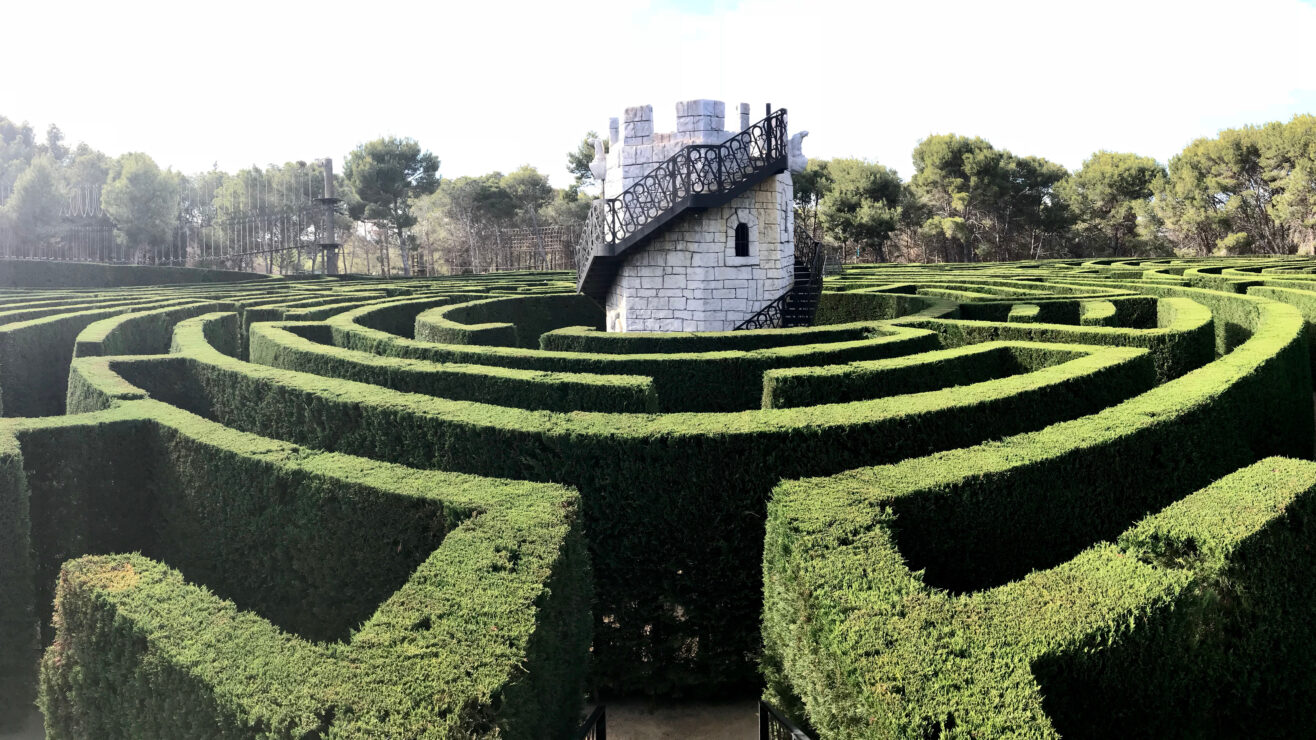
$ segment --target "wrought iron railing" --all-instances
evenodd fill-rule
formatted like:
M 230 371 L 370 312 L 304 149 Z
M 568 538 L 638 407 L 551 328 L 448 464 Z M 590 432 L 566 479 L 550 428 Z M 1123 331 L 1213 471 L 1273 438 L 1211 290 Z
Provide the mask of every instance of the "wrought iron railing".
M 688 145 L 635 182 L 615 198 L 597 200 L 593 203 L 575 254 L 579 288 L 583 282 L 592 257 L 612 255 L 662 225 L 668 217 L 684 209 L 694 197 L 732 192 L 763 173 L 783 167 L 788 153 L 786 111 L 781 109 L 718 145 Z
M 809 289 L 815 304 L 822 292 L 828 249 L 824 243 L 801 230 L 797 230 L 795 240 L 796 256 L 808 267 L 811 278 Z
M 765 306 L 757 312 L 735 327 L 735 331 L 776 328 L 782 327 L 785 308 L 791 298 L 793 287 Z
M 826 261 L 826 247 L 822 242 L 797 229 L 795 237 L 796 259 L 809 269 L 810 281 L 807 287 L 793 285 L 790 289 L 735 327 L 735 330 L 747 330 L 783 327 L 787 310 L 793 303 L 806 304 L 815 310 L 821 295 Z M 813 314 L 809 314 L 807 323 L 811 323 Z
M 572 740 L 606 740 L 606 713 L 604 705 L 599 705 L 585 721 L 572 737 Z
M 759 740 L 813 740 L 805 732 L 794 725 L 790 720 L 769 704 L 760 700 L 758 712 Z

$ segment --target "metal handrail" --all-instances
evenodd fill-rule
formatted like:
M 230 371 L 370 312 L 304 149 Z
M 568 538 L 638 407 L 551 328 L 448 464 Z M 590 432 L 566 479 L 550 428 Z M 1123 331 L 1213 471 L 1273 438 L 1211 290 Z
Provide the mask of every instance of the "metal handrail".
M 759 740 L 814 740 L 808 735 L 795 725 L 775 708 L 760 699 L 758 710 Z
M 826 249 L 822 242 L 797 229 L 796 236 L 796 253 L 800 261 L 808 267 L 810 275 L 809 294 L 813 299 L 812 304 L 815 310 L 821 295 L 826 261 Z M 795 284 L 791 288 L 735 327 L 735 330 L 746 330 L 782 327 L 786 308 L 793 299 L 805 295 Z M 808 321 L 812 322 L 812 313 Z
M 606 740 L 606 709 L 605 705 L 599 705 L 595 709 L 571 738 L 571 740 Z
M 787 154 L 786 109 L 780 109 L 724 142 L 716 145 L 688 145 L 647 173 L 616 197 L 593 201 L 575 253 L 578 289 L 582 285 L 592 257 L 616 254 L 617 248 L 648 233 L 669 216 L 684 209 L 691 198 L 728 192 L 785 161 Z
M 776 328 L 781 327 L 785 308 L 793 292 L 793 288 L 787 291 L 741 323 L 735 327 L 735 331 Z

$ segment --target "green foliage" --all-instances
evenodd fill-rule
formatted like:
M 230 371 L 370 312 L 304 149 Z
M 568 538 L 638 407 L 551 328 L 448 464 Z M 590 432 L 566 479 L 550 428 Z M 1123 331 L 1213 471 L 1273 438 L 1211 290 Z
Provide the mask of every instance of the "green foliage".
M 528 273 L 386 281 L 309 279 L 85 290 L 6 291 L 0 302 L 0 386 L 8 413 L 71 415 L 0 420 L 0 597 L 0 654 L 4 708 L 32 701 L 32 615 L 46 624 L 43 696 L 52 736 L 316 735 L 327 736 L 565 736 L 587 672 L 600 700 L 622 693 L 734 694 L 768 679 L 771 697 L 831 736 L 1200 735 L 1264 713 L 1280 735 L 1311 686 L 1300 590 L 1269 573 L 1308 575 L 1309 557 L 1283 529 L 1304 516 L 1302 469 L 1212 483 L 1268 455 L 1310 454 L 1314 270 L 1311 259 L 1138 260 L 1108 258 L 962 266 L 864 265 L 827 280 L 816 327 L 748 332 L 613 334 L 598 331 L 599 308 L 574 296 L 569 274 Z M 43 266 L 39 276 L 117 275 Z
M 1165 169 L 1153 159 L 1130 154 L 1101 151 L 1086 160 L 1081 168 L 1057 184 L 1055 191 L 1074 219 L 1073 227 L 1076 238 L 1085 242 L 1087 255 L 1130 256 L 1151 252 L 1151 245 L 1139 242 L 1139 220 L 1145 218 L 1157 182 L 1165 177 Z
M 829 192 L 831 186 L 830 167 L 830 160 L 814 159 L 808 161 L 804 172 L 792 174 L 796 217 L 799 224 L 806 233 L 816 234 L 821 226 L 819 215 L 819 210 L 822 198 Z
M 1212 307 L 1218 322 L 1247 332 L 1224 358 L 1103 412 L 998 442 L 807 482 L 783 484 L 771 500 L 765 553 L 767 669 L 774 698 L 801 697 L 811 721 L 825 733 L 913 737 L 948 729 L 990 735 L 1050 735 L 1048 713 L 1026 670 L 1037 663 L 1040 647 L 1058 645 L 1067 628 L 1082 645 L 1111 645 L 1120 625 L 1137 625 L 1138 614 L 1160 614 L 1167 583 L 1116 570 L 1109 581 L 1073 586 L 1067 558 L 1081 574 L 1105 554 L 1079 555 L 1086 544 L 1114 537 L 1132 520 L 1267 454 L 1305 455 L 1311 436 L 1311 414 L 1285 405 L 1283 387 L 1302 397 L 1311 382 L 1305 339 L 1290 307 L 1220 293 L 1178 291 Z M 1237 655 L 1238 665 L 1260 676 L 1277 653 L 1262 648 Z M 1176 691 L 1175 676 L 1196 676 L 1170 660 L 1157 675 Z M 1197 631 L 1187 628 L 1168 643 L 1153 638 L 1148 644 L 1187 649 Z M 1098 634 L 1075 620 L 1087 615 L 1110 626 Z M 941 589 L 970 593 L 969 600 L 954 600 Z M 1026 631 L 1001 632 L 995 625 L 1024 625 Z M 1169 726 L 1181 719 L 1175 711 L 1160 715 Z M 1029 532 L 1027 548 L 1019 547 L 1019 532 Z
M 1001 415 L 1025 416 L 1038 414 L 1030 407 L 1070 403 L 1081 397 L 1084 405 L 1094 410 L 1149 389 L 1155 381 L 1150 355 L 1144 350 L 1095 348 L 1073 345 L 1012 342 L 989 342 L 953 349 L 923 353 L 912 356 L 816 367 L 773 370 L 764 375 L 763 408 L 790 408 L 932 392 L 950 388 L 985 401 L 991 382 L 1031 373 L 1033 377 L 1020 377 L 1006 383 L 994 383 L 996 387 L 1012 386 L 1015 394 L 1010 403 L 1019 405 Z M 1038 372 L 1052 366 L 1058 366 L 1048 372 Z
M 139 555 L 105 555 L 69 563 L 60 574 L 54 619 L 55 643 L 43 663 L 41 701 L 50 738 L 180 736 L 217 732 L 222 736 L 326 734 L 337 737 L 494 735 L 510 737 L 562 736 L 575 722 L 588 639 L 588 574 L 575 494 L 560 487 L 409 470 L 340 455 L 308 454 L 291 446 L 229 431 L 153 401 L 139 402 L 68 424 L 27 424 L 16 427 L 30 486 L 49 505 L 33 515 L 33 531 L 43 536 L 36 569 L 51 576 L 63 558 L 86 552 L 143 551 L 168 560 L 208 588 L 190 585 L 174 570 Z M 70 437 L 135 453 L 61 460 Z M 438 660 L 408 661 L 402 655 L 433 655 Z M 91 491 L 80 480 L 97 481 Z
M 1066 229 L 1064 213 L 1050 193 L 1066 174 L 1065 168 L 1037 157 L 1020 157 L 992 147 L 986 140 L 949 134 L 929 137 L 918 144 L 913 153 L 915 172 L 909 186 L 927 215 L 919 234 L 931 243 L 923 247 L 926 254 L 937 254 L 945 261 L 1002 260 L 1033 256 Z
M 333 334 L 320 324 L 258 324 L 251 327 L 250 358 L 253 363 L 377 385 L 399 391 L 527 409 L 539 409 L 563 412 L 580 411 L 640 413 L 657 411 L 657 398 L 651 379 L 643 376 L 540 372 L 481 365 L 438 363 L 387 357 L 328 346 Z
M 184 406 L 228 425 L 318 448 L 351 450 L 411 466 L 453 468 L 484 474 L 568 482 L 581 490 L 588 532 L 608 532 L 592 551 L 599 597 L 596 628 L 610 637 L 595 642 L 595 669 L 606 686 L 663 691 L 679 686 L 728 687 L 749 680 L 742 658 L 754 645 L 743 624 L 757 611 L 758 582 L 743 558 L 753 552 L 760 525 L 730 512 L 759 509 L 773 481 L 794 471 L 842 469 L 853 455 L 895 461 L 918 449 L 950 448 L 1009 429 L 1035 428 L 1082 413 L 1132 393 L 1148 378 L 1146 363 L 1128 365 L 1130 382 L 1093 383 L 1094 395 L 1077 391 L 1083 379 L 1061 380 L 1060 375 L 1009 378 L 969 395 L 953 389 L 915 396 L 800 409 L 701 415 L 548 414 L 400 394 L 380 388 L 236 363 L 206 349 L 195 333 L 196 320 L 179 328 L 174 349 L 189 359 L 183 364 L 147 360 L 111 361 L 113 369 L 158 399 Z M 681 605 L 681 613 L 655 622 L 665 603 Z M 701 650 L 692 656 L 683 645 L 700 634 Z M 1022 392 L 1034 387 L 1043 394 L 1058 381 L 1051 399 Z M 716 598 L 704 590 L 715 572 L 718 585 Z M 77 364 L 79 376 L 96 366 L 90 358 Z M 644 653 L 665 656 L 659 661 L 635 661 Z M 679 574 L 664 565 L 675 559 L 684 564 Z M 924 431 L 915 438 L 903 433 L 911 424 Z M 484 347 L 489 353 L 523 351 Z
M 673 354 L 604 354 L 548 351 L 538 352 L 512 347 L 513 327 L 507 324 L 464 328 L 452 322 L 440 328 L 447 336 L 469 336 L 472 329 L 503 342 L 502 346 L 429 343 L 404 339 L 358 324 L 356 318 L 372 311 L 347 312 L 329 321 L 336 346 L 386 355 L 439 362 L 471 363 L 549 372 L 626 374 L 652 377 L 661 411 L 729 411 L 759 408 L 763 373 L 771 368 L 804 366 L 886 357 L 934 348 L 937 342 L 929 332 L 908 329 L 882 330 L 870 338 L 823 344 L 786 345 L 755 350 L 690 351 Z M 549 337 L 549 347 L 559 340 L 555 335 Z M 387 313 L 395 313 L 400 308 L 388 308 Z M 743 341 L 733 337 L 729 343 Z
M 0 601 L 0 732 L 15 729 L 29 710 L 35 697 L 35 667 L 39 649 L 38 636 L 35 628 L 37 617 L 33 601 L 14 595 L 31 593 L 34 580 L 31 558 L 29 498 L 21 455 L 14 438 L 0 435 L 0 594 L 5 595 Z
M 1177 377 L 1210 361 L 1214 356 L 1215 335 L 1216 329 L 1211 311 L 1192 300 L 1181 298 L 1167 298 L 1158 303 L 1158 329 L 1135 329 L 1093 326 L 1079 326 L 1016 321 L 1012 322 L 971 321 L 930 318 L 909 318 L 901 321 L 908 325 L 937 331 L 947 346 L 956 347 L 988 341 L 1009 340 L 1142 347 L 1151 351 L 1158 378 L 1163 381 Z
M 896 172 L 880 165 L 854 159 L 834 159 L 829 162 L 826 171 L 828 186 L 818 206 L 819 218 L 826 231 L 835 238 L 848 243 L 852 242 L 874 254 L 879 262 L 887 261 L 884 247 L 889 235 L 897 227 L 900 217 L 901 184 Z
M 590 167 L 596 156 L 594 141 L 600 138 L 596 131 L 590 130 L 583 138 L 576 149 L 567 153 L 567 165 L 566 169 L 574 178 L 573 190 L 577 191 L 597 185 Z M 605 152 L 607 144 L 605 139 Z
M 1272 123 L 1222 131 L 1217 138 L 1196 140 L 1170 161 L 1168 177 L 1162 181 L 1156 196 L 1156 210 L 1172 238 L 1197 254 L 1211 254 L 1217 249 L 1225 253 L 1293 254 L 1299 245 L 1312 243 L 1316 216 L 1311 187 L 1316 158 L 1310 143 L 1316 135 L 1316 116 L 1297 116 L 1288 123 Z
M 416 340 L 444 344 L 463 344 L 516 347 L 535 349 L 540 348 L 541 334 L 569 326 L 602 327 L 604 316 L 597 303 L 582 295 L 550 295 L 531 297 L 493 298 L 430 309 L 416 316 L 415 333 Z
M 431 153 L 423 150 L 415 140 L 387 136 L 362 144 L 350 153 L 345 161 L 344 174 L 355 196 L 349 202 L 349 209 L 354 218 L 361 218 L 381 224 L 396 233 L 399 244 L 406 245 L 405 232 L 418 221 L 412 211 L 412 204 L 417 197 L 435 192 L 439 184 L 438 172 L 439 159 Z M 401 250 L 404 276 L 411 276 L 410 248 Z
M 114 163 L 102 196 L 102 207 L 118 227 L 116 237 L 122 245 L 141 257 L 154 259 L 167 247 L 178 213 L 179 176 L 171 171 L 162 171 L 148 155 L 140 153 L 128 153 L 118 158 Z
M 1305 633 L 1312 607 L 1292 598 L 1292 582 L 1313 570 L 1304 543 L 1316 492 L 1316 466 L 1272 457 L 1166 507 L 1116 536 L 1013 581 L 959 596 L 942 591 L 901 559 L 913 557 L 905 493 L 887 494 L 869 476 L 782 486 L 770 506 L 765 561 L 765 632 L 774 671 L 791 673 L 814 725 L 826 736 L 917 738 L 942 734 L 1001 737 L 1053 737 L 1302 735 L 1310 709 L 1311 645 Z M 1005 509 L 976 511 L 1000 539 L 1015 544 L 1026 526 Z M 920 535 L 955 531 L 955 521 L 917 523 Z M 1028 507 L 1055 516 L 1041 491 Z M 889 502 L 890 515 L 862 515 Z
M 0 224 L 7 222 L 17 239 L 33 246 L 49 243 L 53 237 L 53 227 L 59 223 L 65 199 L 59 186 L 53 160 L 48 156 L 36 156 L 17 179 L 12 195 L 0 207 Z

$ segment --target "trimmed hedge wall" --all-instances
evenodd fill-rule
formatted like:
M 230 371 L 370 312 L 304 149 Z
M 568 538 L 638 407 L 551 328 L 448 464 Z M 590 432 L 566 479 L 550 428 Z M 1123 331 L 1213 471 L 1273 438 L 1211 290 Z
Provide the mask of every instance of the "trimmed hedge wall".
M 446 344 L 471 344 L 539 349 L 541 334 L 573 325 L 603 328 L 604 317 L 602 309 L 593 300 L 581 295 L 545 295 L 536 296 L 486 299 L 431 309 L 417 316 L 414 333 L 416 340 Z
M 317 453 L 231 430 L 154 401 L 140 400 L 98 414 L 13 422 L 0 436 L 17 439 L 34 505 L 31 513 L 38 585 L 66 559 L 86 553 L 138 552 L 142 555 L 102 555 L 68 563 L 58 580 L 54 641 L 42 664 L 41 701 L 49 737 L 191 737 L 199 734 L 351 737 L 492 735 L 532 738 L 565 735 L 577 720 L 589 638 L 590 579 L 575 493 L 556 486 L 420 471 L 335 454 Z M 90 453 L 94 453 L 67 460 L 71 442 Z
M 86 388 L 103 388 L 100 401 L 86 400 L 73 408 L 96 408 L 124 390 L 105 382 L 108 368 L 155 398 L 190 409 L 227 425 L 326 450 L 340 450 L 414 466 L 552 481 L 578 486 L 591 536 L 599 602 L 596 611 L 595 665 L 602 686 L 663 692 L 677 687 L 733 688 L 753 682 L 757 636 L 743 627 L 758 614 L 760 585 L 752 563 L 756 562 L 765 495 L 782 476 L 844 470 L 856 459 L 895 460 L 935 449 L 948 449 L 1001 434 L 1003 429 L 1033 429 L 1078 416 L 1143 391 L 1152 380 L 1143 352 L 1128 349 L 985 384 L 964 393 L 963 388 L 835 406 L 728 414 L 627 415 L 575 413 L 565 416 L 408 395 L 348 382 L 239 363 L 207 349 L 198 333 L 206 318 L 179 325 L 175 345 L 187 359 L 86 359 L 75 361 L 75 375 Z M 79 390 L 81 398 L 95 399 L 96 392 Z
M 883 496 L 870 487 L 785 485 L 771 503 L 765 555 L 765 635 L 771 651 L 804 697 L 810 720 L 825 736 L 918 738 L 949 734 L 984 737 L 1222 737 L 1306 735 L 1313 704 L 1316 652 L 1309 633 L 1316 609 L 1298 585 L 1316 575 L 1308 544 L 1316 510 L 1316 463 L 1270 458 L 1216 482 L 1130 527 L 1113 543 L 1097 543 L 1066 561 L 1013 582 L 960 597 L 936 590 L 903 563 L 901 515 L 874 515 Z
M 140 354 L 162 354 L 168 352 L 172 340 L 173 326 L 181 320 L 219 311 L 234 310 L 234 303 L 198 302 L 176 307 L 126 313 L 97 321 L 89 325 L 78 334 L 75 340 L 73 356 L 131 355 Z
M 765 374 L 763 408 L 785 408 L 845 402 L 923 392 L 958 386 L 964 386 L 1036 370 L 1085 356 L 1105 354 L 1103 348 L 1090 346 L 1016 342 L 990 342 L 899 358 L 816 367 L 773 370 Z M 1144 351 L 1105 356 L 1135 359 L 1150 370 L 1150 356 Z M 1143 381 L 1148 388 L 1154 384 L 1149 376 Z
M 1233 295 L 1187 290 L 1194 300 L 1232 306 L 1233 317 L 1252 321 L 1251 337 L 1215 362 L 1097 414 L 989 444 L 847 473 L 830 479 L 784 484 L 775 492 L 769 515 L 769 542 L 765 547 L 765 573 L 777 583 L 804 583 L 790 552 L 822 564 L 822 551 L 788 545 L 793 527 L 834 494 L 867 500 L 858 512 L 887 509 L 900 525 L 891 530 L 902 560 L 930 586 L 958 591 L 988 590 L 1075 557 L 1085 544 L 1114 537 L 1133 520 L 1268 454 L 1309 455 L 1313 435 L 1311 410 L 1291 401 L 1311 393 L 1311 374 L 1299 315 L 1290 306 Z M 793 597 L 773 587 L 768 590 L 764 632 L 771 691 L 781 702 L 802 695 L 811 721 L 828 732 L 858 733 L 855 687 L 825 688 L 842 669 L 827 666 L 834 659 L 822 613 L 789 604 Z M 818 652 L 797 637 L 805 623 L 817 638 Z M 877 713 L 870 696 L 864 695 L 865 708 Z M 933 535 L 945 531 L 957 532 L 954 538 Z
M 118 265 L 0 259 L 0 287 L 21 288 L 58 288 L 77 287 L 100 288 L 128 286 L 268 280 L 268 276 L 252 273 L 210 269 L 162 266 Z
M 0 434 L 0 732 L 15 730 L 33 705 L 38 650 L 37 618 L 32 600 L 26 597 L 34 592 L 31 547 L 29 503 L 21 454 L 16 441 L 11 435 Z
M 0 408 L 5 416 L 29 416 L 63 414 L 69 363 L 73 356 L 76 339 L 83 329 L 95 321 L 120 315 L 130 309 L 149 309 L 178 305 L 178 300 L 157 300 L 139 303 L 115 308 L 102 308 L 90 303 L 82 310 L 70 309 L 64 313 L 0 326 Z
M 828 280 L 821 317 L 845 322 L 789 331 L 616 336 L 567 326 L 535 305 L 576 301 L 569 276 L 508 275 L 410 280 L 289 280 L 229 285 L 36 293 L 0 290 L 0 327 L 105 311 L 81 336 L 106 356 L 74 358 L 61 417 L 0 420 L 0 537 L 15 535 L 0 548 L 0 626 L 18 624 L 0 640 L 0 713 L 33 699 L 34 645 L 51 643 L 44 680 L 53 736 L 187 736 L 229 727 L 234 735 L 566 735 L 584 670 L 602 701 L 618 693 L 738 694 L 768 675 L 774 700 L 841 736 L 1046 734 L 1171 735 L 1148 705 L 1155 693 L 1190 718 L 1206 700 L 1234 719 L 1270 709 L 1259 696 L 1308 681 L 1302 667 L 1255 658 L 1294 638 L 1277 618 L 1232 619 L 1237 605 L 1288 615 L 1275 589 L 1243 571 L 1278 551 L 1202 563 L 1203 534 L 1168 524 L 1142 532 L 1135 523 L 1268 454 L 1310 454 L 1313 437 L 1305 312 L 1235 290 L 1284 289 L 1301 309 L 1312 260 L 1110 261 L 862 267 Z M 578 486 L 577 514 L 530 494 L 509 505 L 463 502 L 446 487 L 463 473 Z M 763 527 L 774 488 L 815 533 L 793 541 L 778 567 L 821 570 L 810 588 L 765 569 Z M 484 322 L 522 328 L 546 349 L 416 342 L 417 317 L 434 308 L 463 333 Z M 1202 623 L 1259 638 L 1231 653 L 1200 639 L 1186 658 L 1175 654 Z M 73 347 L 73 339 L 34 323 L 18 332 L 26 342 Z M 1246 553 L 1270 523 L 1222 530 Z M 3 376 L 4 401 L 50 378 Z M 527 537 L 519 511 L 534 500 L 551 509 Z M 488 536 L 484 550 L 452 549 L 471 527 Z M 1191 664 L 1199 681 L 1174 682 L 1163 666 Z M 1186 271 L 1227 293 L 1183 288 Z M 58 641 L 50 621 L 62 564 Z M 1211 726 L 1187 719 L 1179 734 L 1207 734 Z M 1299 507 L 1276 499 L 1247 514 Z M 1114 547 L 1113 571 L 1091 553 Z M 201 303 L 228 311 L 188 319 Z M 768 653 L 752 625 L 762 615 Z M 434 557 L 459 569 L 432 571 Z
M 643 376 L 545 372 L 476 365 L 431 362 L 380 356 L 324 345 L 333 338 L 329 329 L 322 324 L 266 324 L 253 325 L 250 337 L 250 359 L 254 363 L 377 385 L 400 391 L 521 408 L 560 411 L 656 412 L 658 401 L 651 379 Z M 305 337 L 316 336 L 319 344 Z
M 884 326 L 874 338 L 856 341 L 779 347 L 764 350 L 666 354 L 616 355 L 538 351 L 512 347 L 447 345 L 411 340 L 366 326 L 366 320 L 374 311 L 352 311 L 328 319 L 335 346 L 379 355 L 441 363 L 476 364 L 548 372 L 646 376 L 652 378 L 660 412 L 749 410 L 760 407 L 763 375 L 769 369 L 868 360 L 920 352 L 938 348 L 938 341 L 931 331 Z M 397 306 L 389 309 L 401 314 L 405 307 Z
M 882 330 L 872 322 L 859 322 L 851 324 L 814 327 L 716 332 L 603 332 L 589 327 L 569 327 L 545 333 L 540 340 L 541 349 L 550 351 L 610 354 L 655 354 L 733 351 L 751 351 L 778 347 L 862 340 Z
M 958 315 L 957 304 L 924 296 L 874 292 L 826 292 L 821 293 L 815 319 L 815 325 L 843 324 L 864 321 L 885 320 L 913 314 L 924 313 L 929 316 L 954 317 Z
M 948 347 L 956 347 L 974 343 L 1003 340 L 1145 347 L 1151 351 L 1157 368 L 1158 377 L 1163 381 L 1175 378 L 1210 361 L 1214 356 L 1212 336 L 1219 329 L 1213 320 L 1212 310 L 1187 298 L 1166 298 L 1158 302 L 1159 329 L 1133 329 L 1032 323 L 1028 324 L 908 317 L 897 321 L 904 325 L 936 330 Z

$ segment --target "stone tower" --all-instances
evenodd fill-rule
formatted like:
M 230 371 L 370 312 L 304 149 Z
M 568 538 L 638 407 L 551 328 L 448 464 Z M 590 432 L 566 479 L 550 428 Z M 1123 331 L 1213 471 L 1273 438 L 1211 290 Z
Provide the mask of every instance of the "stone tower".
M 724 102 L 694 99 L 676 104 L 676 132 L 654 133 L 652 105 L 627 108 L 623 120 L 610 120 L 608 152 L 597 142 L 593 172 L 603 180 L 603 197 L 594 204 L 584 250 L 578 257 L 581 291 L 605 304 L 608 331 L 719 331 L 733 329 L 790 290 L 795 273 L 792 167 L 803 168 L 798 145 L 804 134 L 788 138 L 784 109 L 752 124 L 748 104 L 741 104 L 738 129 L 726 131 Z

